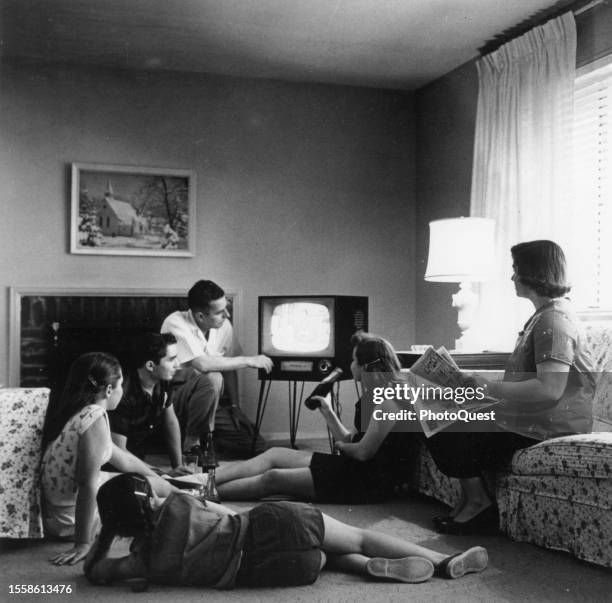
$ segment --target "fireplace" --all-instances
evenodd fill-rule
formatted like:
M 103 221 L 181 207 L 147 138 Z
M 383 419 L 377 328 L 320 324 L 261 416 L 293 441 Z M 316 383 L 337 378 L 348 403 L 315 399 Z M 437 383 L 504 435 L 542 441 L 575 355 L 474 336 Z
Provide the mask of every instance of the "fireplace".
M 11 288 L 9 368 L 10 386 L 60 388 L 63 384 L 70 364 L 80 354 L 91 351 L 104 351 L 116 355 L 121 362 L 125 362 L 131 340 L 140 333 L 149 331 L 158 332 L 165 317 L 173 311 L 187 309 L 186 291 L 156 290 L 37 289 Z M 228 307 L 234 323 L 236 316 L 237 293 L 228 293 Z

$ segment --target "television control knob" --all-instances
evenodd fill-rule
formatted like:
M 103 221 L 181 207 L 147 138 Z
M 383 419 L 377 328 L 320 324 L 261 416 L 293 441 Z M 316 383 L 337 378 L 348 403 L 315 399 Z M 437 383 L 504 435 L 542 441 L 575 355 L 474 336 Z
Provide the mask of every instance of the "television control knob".
M 324 374 L 329 372 L 331 369 L 331 365 L 330 361 L 326 359 L 323 359 L 319 361 L 318 366 L 319 371 Z

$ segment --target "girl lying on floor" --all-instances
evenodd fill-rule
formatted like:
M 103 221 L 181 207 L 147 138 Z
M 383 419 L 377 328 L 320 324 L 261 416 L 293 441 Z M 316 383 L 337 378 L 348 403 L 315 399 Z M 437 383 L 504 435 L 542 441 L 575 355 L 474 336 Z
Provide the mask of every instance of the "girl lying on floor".
M 389 499 L 406 481 L 417 438 L 413 433 L 391 433 L 394 421 L 370 421 L 364 433 L 361 424 L 361 400 L 355 404 L 354 431 L 347 429 L 333 410 L 328 398 L 315 397 L 319 404 L 319 410 L 335 439 L 339 455 L 326 454 L 278 447 L 272 448 L 249 460 L 224 464 L 216 471 L 216 484 L 223 500 L 254 500 L 273 495 L 291 495 L 300 499 L 325 503 L 348 504 L 374 503 Z M 360 382 L 364 392 L 404 379 L 399 360 L 391 344 L 384 339 L 375 335 L 359 331 L 350 339 L 353 347 L 352 375 L 356 382 Z M 401 400 L 385 400 L 381 406 L 382 411 L 394 412 L 403 408 Z
M 167 495 L 173 488 L 161 478 L 157 477 L 145 463 L 130 453 L 117 447 L 112 441 L 106 411 L 115 409 L 122 396 L 122 372 L 118 360 L 109 354 L 92 352 L 80 356 L 72 363 L 62 395 L 53 397 L 46 416 L 43 431 L 43 455 L 41 469 L 43 519 L 46 536 L 64 540 L 74 540 L 73 547 L 53 557 L 51 561 L 57 565 L 77 563 L 87 555 L 97 527 L 95 498 L 99 485 L 114 474 L 101 471 L 101 466 L 108 462 L 121 471 L 137 471 L 151 476 L 159 495 Z
M 389 535 L 344 524 L 303 503 L 281 502 L 264 503 L 246 512 L 237 514 L 222 505 L 201 501 L 185 492 L 174 492 L 164 500 L 154 494 L 148 479 L 138 474 L 121 474 L 102 485 L 97 497 L 102 529 L 84 564 L 85 575 L 93 584 L 107 584 L 115 581 L 140 579 L 161 584 L 203 586 L 230 588 L 236 586 L 294 586 L 313 583 L 324 566 L 351 573 L 409 583 L 426 582 L 434 573 L 449 578 L 458 578 L 470 572 L 480 572 L 486 568 L 488 559 L 485 548 L 474 547 L 456 555 L 448 556 Z M 130 555 L 118 559 L 107 556 L 115 536 L 134 537 Z

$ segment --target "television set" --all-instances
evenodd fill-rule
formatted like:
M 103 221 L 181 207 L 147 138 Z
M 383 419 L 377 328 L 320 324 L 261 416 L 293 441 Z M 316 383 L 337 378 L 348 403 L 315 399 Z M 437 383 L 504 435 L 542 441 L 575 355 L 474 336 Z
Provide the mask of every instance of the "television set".
M 368 330 L 368 298 L 364 296 L 314 295 L 292 295 L 288 296 L 259 296 L 259 352 L 270 357 L 274 365 L 270 374 L 259 370 L 259 379 L 307 381 L 320 381 L 336 368 L 343 369 L 342 379 L 351 379 L 350 366 L 352 358 L 351 335 L 359 329 Z

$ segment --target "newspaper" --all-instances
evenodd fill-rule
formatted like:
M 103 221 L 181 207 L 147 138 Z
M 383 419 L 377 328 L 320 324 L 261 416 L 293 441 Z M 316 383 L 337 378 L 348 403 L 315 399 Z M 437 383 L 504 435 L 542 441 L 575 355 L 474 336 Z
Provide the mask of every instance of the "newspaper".
M 474 390 L 479 387 L 478 383 L 469 375 L 461 371 L 446 348 L 442 346 L 436 350 L 430 346 L 413 365 L 408 371 L 420 378 L 417 382 L 429 391 L 436 389 L 440 390 L 440 395 L 422 395 L 415 398 L 414 406 L 418 413 L 421 426 L 426 437 L 433 435 L 455 423 L 458 419 L 446 418 L 450 415 L 456 416 L 458 410 L 477 411 L 498 404 L 499 400 L 487 396 L 471 399 L 463 399 L 460 404 L 456 400 L 469 389 Z M 426 414 L 432 418 L 422 418 L 421 410 L 427 410 L 432 412 Z M 454 390 L 455 396 L 449 390 Z

